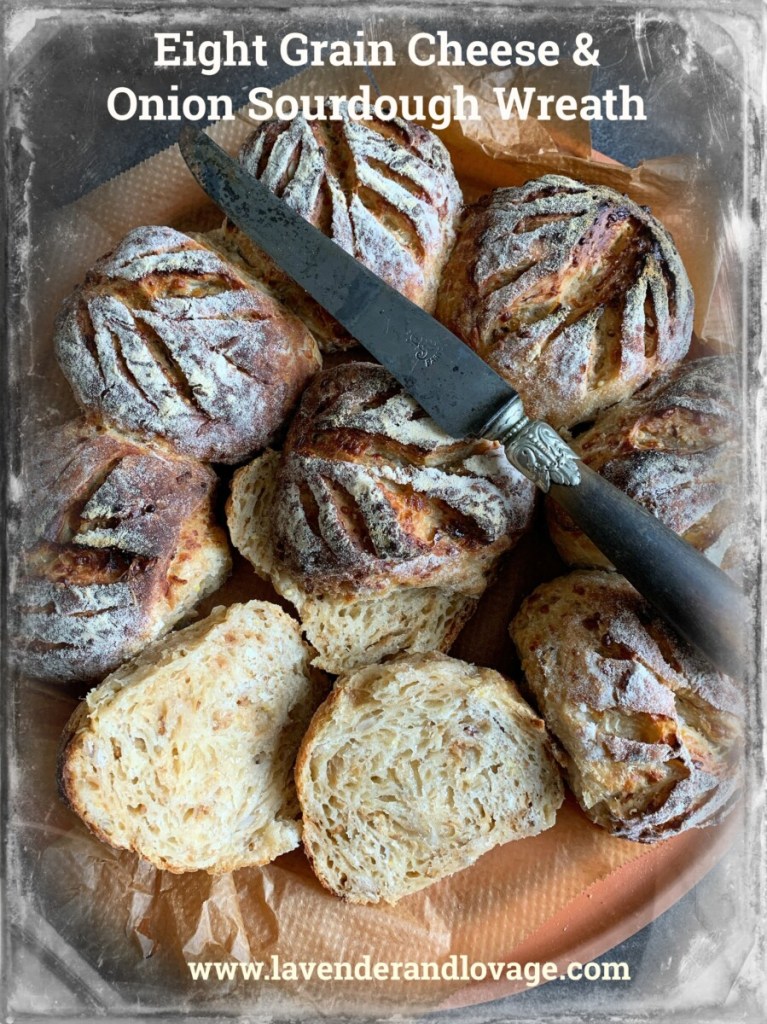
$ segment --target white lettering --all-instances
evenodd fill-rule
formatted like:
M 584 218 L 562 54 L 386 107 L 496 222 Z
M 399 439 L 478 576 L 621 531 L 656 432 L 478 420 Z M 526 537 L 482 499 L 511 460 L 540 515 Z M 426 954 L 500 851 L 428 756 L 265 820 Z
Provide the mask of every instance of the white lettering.
M 118 121 L 126 121 L 132 119 L 135 115 L 138 105 L 135 93 L 130 89 L 126 87 L 117 87 L 110 92 L 107 101 L 107 107 L 108 111 L 113 118 Z M 118 112 L 116 104 L 119 96 L 125 97 L 128 101 L 129 106 L 126 112 Z
M 497 87 L 493 90 L 503 118 L 508 120 L 515 116 L 524 121 L 529 117 L 530 109 L 535 93 L 535 87 L 526 87 L 524 91 L 525 99 L 523 104 L 518 87 L 513 87 L 507 91 L 501 87 Z

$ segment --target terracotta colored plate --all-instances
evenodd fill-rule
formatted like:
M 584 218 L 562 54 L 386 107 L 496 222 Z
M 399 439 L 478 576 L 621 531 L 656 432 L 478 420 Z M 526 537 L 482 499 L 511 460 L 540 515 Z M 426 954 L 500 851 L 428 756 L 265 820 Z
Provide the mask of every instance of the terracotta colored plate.
M 626 864 L 604 879 L 595 883 L 564 907 L 509 954 L 506 961 L 521 963 L 553 961 L 562 975 L 569 964 L 591 962 L 635 934 L 662 914 L 694 887 L 724 856 L 734 841 L 739 825 L 737 814 L 721 826 L 684 833 L 651 849 L 648 854 Z M 459 990 L 441 1004 L 440 1009 L 454 1009 L 496 1000 L 529 988 L 524 982 L 500 980 L 471 983 Z

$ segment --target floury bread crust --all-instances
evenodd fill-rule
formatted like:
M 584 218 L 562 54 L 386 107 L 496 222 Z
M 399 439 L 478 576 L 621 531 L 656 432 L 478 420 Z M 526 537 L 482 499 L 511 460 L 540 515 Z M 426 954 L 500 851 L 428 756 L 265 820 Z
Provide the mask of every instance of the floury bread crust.
M 680 364 L 659 375 L 633 396 L 604 412 L 589 429 L 575 439 L 571 445 L 589 467 L 610 481 L 727 571 L 737 571 L 743 559 L 739 546 L 737 495 L 740 438 L 735 367 L 731 358 L 711 357 Z M 551 537 L 564 560 L 573 565 L 613 567 L 560 507 L 547 500 L 547 515 Z
M 303 845 L 322 884 L 352 903 L 392 903 L 470 865 L 495 845 L 537 834 L 553 825 L 564 791 L 544 727 L 511 683 L 495 672 L 435 653 L 400 658 L 383 665 L 367 667 L 338 680 L 330 696 L 315 715 L 301 745 L 296 764 L 296 783 L 303 816 Z
M 534 502 L 533 486 L 508 465 L 498 445 L 484 441 L 456 441 L 443 434 L 381 366 L 354 363 L 323 372 L 304 397 L 282 455 L 270 451 L 236 473 L 226 512 L 233 543 L 298 611 L 308 641 L 318 650 L 317 665 L 338 674 L 402 651 L 446 650 L 471 614 L 499 559 L 530 525 Z
M 295 754 L 312 714 L 326 692 L 325 681 L 309 667 L 309 650 L 302 641 L 297 623 L 274 605 L 257 601 L 214 610 L 209 617 L 155 644 L 92 690 L 68 723 L 59 752 L 59 786 L 68 803 L 98 837 L 116 848 L 134 851 L 159 868 L 177 873 L 200 870 L 215 874 L 266 863 L 300 845 L 301 828 L 293 775 Z
M 226 535 L 214 519 L 213 502 L 217 481 L 211 468 L 157 446 L 149 446 L 79 419 L 43 437 L 27 462 L 33 469 L 25 502 L 25 546 L 14 600 L 18 611 L 17 662 L 25 674 L 55 682 L 90 680 L 103 676 L 187 616 L 202 599 L 217 589 L 229 574 L 231 563 Z
M 453 245 L 462 199 L 447 150 L 436 136 L 423 127 L 397 119 L 390 121 L 355 121 L 345 112 L 341 121 L 308 121 L 300 116 L 290 121 L 272 120 L 260 125 L 244 144 L 239 157 L 244 167 L 292 208 L 394 288 L 428 311 L 434 310 L 441 271 Z M 346 331 L 228 221 L 221 236 L 288 307 L 304 319 L 325 351 L 356 345 Z
M 323 372 L 305 392 L 283 448 L 273 534 L 279 559 L 313 591 L 332 592 L 352 585 L 361 592 L 386 591 L 397 585 L 441 586 L 480 596 L 492 566 L 530 524 L 534 494 L 532 485 L 509 464 L 499 443 L 481 439 L 455 439 L 441 431 L 383 366 L 354 362 Z
M 58 359 L 80 405 L 125 431 L 166 439 L 177 451 L 202 460 L 226 463 L 242 462 L 273 440 L 305 385 L 321 364 L 315 342 L 301 322 L 261 289 L 243 277 L 215 253 L 185 235 L 166 227 L 141 227 L 130 232 L 110 254 L 99 260 L 62 308 L 57 322 L 55 343 Z
M 403 587 L 371 596 L 361 596 L 352 591 L 326 595 L 309 593 L 298 579 L 289 574 L 276 557 L 272 535 L 272 525 L 277 513 L 276 496 L 281 455 L 270 450 L 236 473 L 227 507 L 227 518 L 233 544 L 248 560 L 259 575 L 271 582 L 277 592 L 296 607 L 307 640 L 318 652 L 313 664 L 333 674 L 350 671 L 361 664 L 373 664 L 401 651 L 415 652 L 448 649 L 475 608 L 477 599 L 435 587 Z
M 596 413 L 631 394 L 659 370 L 684 358 L 692 333 L 693 296 L 688 277 L 670 235 L 649 212 L 613 190 L 550 174 L 519 187 L 498 189 L 468 209 L 460 227 L 458 240 L 441 280 L 437 316 L 519 391 L 529 416 L 545 419 L 557 428 L 568 428 L 593 418 Z
M 620 837 L 649 843 L 720 821 L 734 806 L 740 789 L 744 707 L 740 689 L 668 630 L 626 580 L 614 573 L 579 571 L 539 586 L 522 606 L 510 627 L 526 678 L 548 728 L 559 746 L 555 748 L 569 783 L 584 811 L 594 822 Z

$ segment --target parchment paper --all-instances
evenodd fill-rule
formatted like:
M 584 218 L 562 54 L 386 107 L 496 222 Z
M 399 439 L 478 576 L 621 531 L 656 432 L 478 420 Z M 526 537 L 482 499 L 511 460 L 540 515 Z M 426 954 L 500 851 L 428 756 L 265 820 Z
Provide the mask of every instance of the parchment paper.
M 300 982 L 284 984 L 191 983 L 186 961 L 265 960 L 274 953 L 293 961 L 424 961 L 444 962 L 453 952 L 477 960 L 513 960 L 515 949 L 591 886 L 618 878 L 644 857 L 662 872 L 664 844 L 653 849 L 611 837 L 591 824 L 568 797 L 554 828 L 540 836 L 495 849 L 470 868 L 388 908 L 346 905 L 322 889 L 298 850 L 268 866 L 214 878 L 200 873 L 182 876 L 159 872 L 133 855 L 117 852 L 91 838 L 80 821 L 58 802 L 54 782 L 57 741 L 78 694 L 29 682 L 20 714 L 20 749 L 35 753 L 23 759 L 26 769 L 17 816 L 36 855 L 34 885 L 42 912 L 84 955 L 148 1007 L 164 1005 L 170 990 L 179 1007 L 205 1004 L 207 1009 L 268 1008 L 293 997 L 326 1013 L 374 1007 L 429 1008 L 451 996 L 461 982 Z M 721 229 L 718 191 L 702 166 L 686 158 L 655 160 L 631 170 L 592 152 L 585 123 L 502 122 L 488 89 L 512 82 L 507 74 L 460 76 L 458 71 L 420 69 L 416 81 L 401 66 L 392 80 L 378 73 L 381 91 L 438 93 L 459 79 L 482 100 L 483 122 L 454 125 L 443 134 L 468 201 L 493 188 L 553 172 L 611 185 L 651 208 L 672 232 L 695 288 L 697 347 L 732 348 L 737 344 L 737 326 L 718 276 L 731 243 Z M 38 341 L 32 368 L 44 397 L 41 418 L 62 419 L 76 411 L 65 382 L 53 365 L 51 331 L 58 304 L 91 264 L 133 226 L 152 223 L 199 229 L 216 226 L 221 218 L 199 191 L 175 147 L 141 164 L 49 218 L 34 314 Z M 521 541 L 452 650 L 457 656 L 519 676 L 507 626 L 523 597 L 540 581 L 564 572 L 539 518 L 532 533 Z M 239 557 L 232 580 L 202 608 L 253 597 L 276 598 Z M 357 74 L 337 72 L 297 76 L 282 88 L 291 94 L 352 91 L 359 83 Z M 253 126 L 243 114 L 236 122 L 218 124 L 210 133 L 232 152 Z M 587 92 L 587 77 L 574 72 L 566 90 Z M 703 851 L 716 830 L 700 833 Z

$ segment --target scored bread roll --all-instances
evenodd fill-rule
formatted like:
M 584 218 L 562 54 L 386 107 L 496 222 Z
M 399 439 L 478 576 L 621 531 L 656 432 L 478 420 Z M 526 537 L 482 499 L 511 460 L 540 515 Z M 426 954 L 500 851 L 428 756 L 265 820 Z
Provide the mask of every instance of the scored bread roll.
M 437 317 L 519 390 L 528 416 L 545 419 L 557 428 L 568 428 L 588 420 L 600 410 L 628 396 L 661 368 L 684 358 L 691 340 L 694 296 L 680 256 L 664 227 L 645 209 L 614 190 L 548 174 L 519 187 L 498 189 L 467 210 L 440 285 Z
M 266 863 L 300 845 L 301 828 L 293 774 L 296 751 L 312 714 L 326 692 L 325 682 L 309 667 L 309 650 L 301 639 L 297 623 L 275 605 L 256 601 L 214 610 L 209 617 L 152 645 L 93 690 L 70 719 L 61 742 L 58 773 L 60 792 L 97 838 L 117 848 L 134 851 L 159 868 L 177 873 L 200 870 L 215 874 Z
M 435 135 L 423 127 L 399 119 L 358 121 L 351 118 L 345 106 L 339 120 L 271 120 L 259 125 L 242 146 L 239 158 L 244 168 L 284 200 L 293 209 L 394 288 L 430 312 L 434 309 L 440 274 L 452 246 L 462 198 L 446 148 Z M 357 344 L 339 324 L 284 273 L 236 227 L 227 221 L 218 236 L 221 243 L 234 249 L 277 296 L 310 327 L 325 352 Z
M 296 784 L 303 817 L 303 845 L 320 881 L 331 891 L 353 903 L 394 902 L 474 863 L 479 856 L 497 845 L 537 834 L 553 825 L 564 791 L 544 727 L 510 682 L 496 672 L 434 653 L 402 657 L 383 665 L 366 667 L 338 680 L 330 696 L 316 713 L 302 742 L 296 764 Z
M 226 511 L 233 543 L 281 595 L 295 604 L 310 643 L 319 651 L 317 665 L 335 674 L 401 651 L 445 649 L 453 640 L 492 577 L 500 556 L 511 548 L 530 524 L 534 505 L 534 486 L 508 464 L 500 444 L 484 440 L 450 438 L 433 423 L 382 366 L 357 363 L 322 371 L 304 395 L 281 454 L 268 453 L 236 473 Z
M 212 470 L 192 459 L 121 436 L 108 428 L 77 420 L 47 434 L 29 453 L 29 487 L 24 499 L 25 541 L 15 592 L 17 664 L 25 674 L 51 681 L 92 680 L 105 674 L 187 616 L 202 599 L 218 588 L 230 572 L 231 563 L 226 535 L 215 521 L 213 503 L 217 480 Z
M 167 227 L 140 227 L 130 232 L 111 253 L 99 260 L 64 305 L 57 320 L 55 342 L 58 359 L 80 405 L 118 428 L 150 438 L 164 438 L 179 452 L 206 461 L 232 463 L 243 462 L 272 441 L 295 404 L 304 385 L 320 366 L 320 355 L 311 334 L 297 318 L 218 255 L 186 235 Z
M 476 599 L 436 587 L 398 587 L 387 593 L 364 596 L 351 591 L 326 595 L 309 593 L 298 579 L 291 576 L 276 557 L 271 531 L 275 516 L 280 454 L 269 451 L 238 471 L 234 478 L 227 508 L 227 517 L 232 541 L 261 577 L 271 582 L 277 593 L 292 603 L 297 610 L 306 639 L 317 652 L 314 664 L 332 674 L 350 671 L 360 664 L 374 663 L 400 651 L 447 650 L 475 608 Z
M 647 843 L 667 838 L 690 828 L 717 823 L 731 810 L 739 794 L 744 711 L 741 690 L 671 632 L 624 578 L 614 573 L 579 571 L 539 586 L 523 604 L 510 629 L 520 657 L 525 677 L 550 732 L 568 781 L 583 810 L 593 821 L 616 835 Z
M 710 357 L 680 364 L 659 375 L 631 397 L 601 414 L 592 427 L 577 437 L 571 445 L 586 464 L 631 497 L 726 571 L 736 570 L 743 559 L 739 547 L 737 488 L 739 417 L 736 405 L 735 366 L 727 357 Z M 571 565 L 613 567 L 559 505 L 547 499 L 547 516 L 550 534 L 562 558 Z

